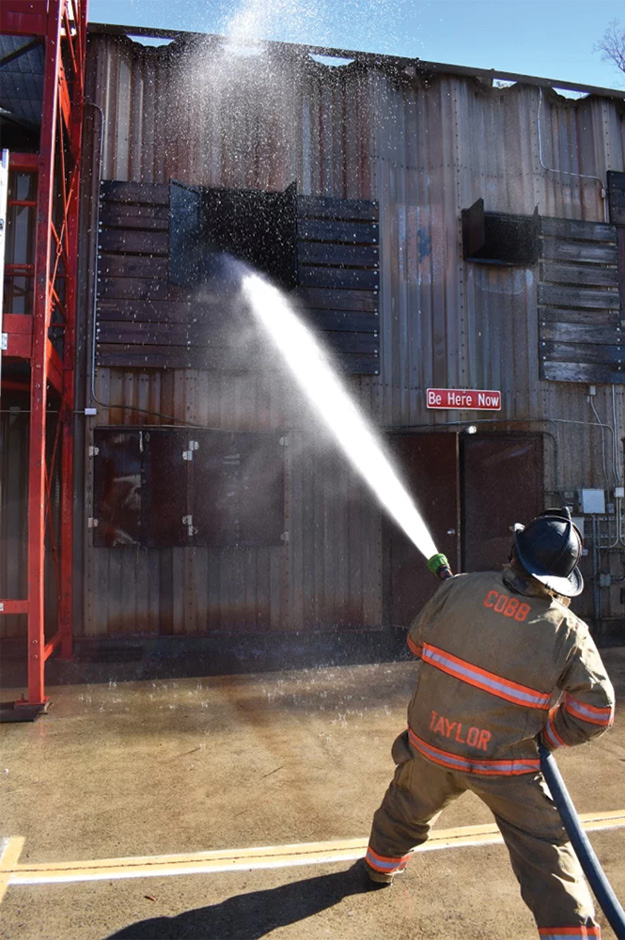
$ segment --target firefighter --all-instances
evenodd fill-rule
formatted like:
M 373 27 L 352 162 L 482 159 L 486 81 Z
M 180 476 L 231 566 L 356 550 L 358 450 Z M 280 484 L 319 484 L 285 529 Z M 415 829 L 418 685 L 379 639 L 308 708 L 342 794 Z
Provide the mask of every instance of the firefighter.
M 493 813 L 508 850 L 523 899 L 534 915 L 541 939 L 600 937 L 589 890 L 540 770 L 537 736 L 551 749 L 579 744 L 604 732 L 613 722 L 614 690 L 586 625 L 568 609 L 569 600 L 583 591 L 583 579 L 577 565 L 582 553 L 582 538 L 566 509 L 547 509 L 526 526 L 516 525 L 509 562 L 502 571 L 458 575 L 444 582 L 411 625 L 407 640 L 410 651 L 419 659 L 416 689 L 408 708 L 408 728 L 393 744 L 395 775 L 374 818 L 364 867 L 372 883 L 389 885 L 404 870 L 414 848 L 426 841 L 433 823 L 446 806 L 468 789 L 478 795 Z

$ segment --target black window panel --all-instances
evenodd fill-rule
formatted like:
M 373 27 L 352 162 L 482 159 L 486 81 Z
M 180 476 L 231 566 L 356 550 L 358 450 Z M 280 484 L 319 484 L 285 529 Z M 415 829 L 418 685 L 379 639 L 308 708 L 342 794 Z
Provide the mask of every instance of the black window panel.
M 99 428 L 93 433 L 96 452 L 94 459 L 94 545 L 106 547 L 141 546 L 159 548 L 193 545 L 213 547 L 237 547 L 281 544 L 284 525 L 284 453 L 279 432 L 238 432 L 150 427 L 127 429 Z
M 194 543 L 211 546 L 244 546 L 280 544 L 284 526 L 284 453 L 279 432 L 236 432 L 206 431 L 197 433 L 198 447 L 193 460 L 193 521 L 196 532 Z
M 615 171 L 608 171 L 607 175 L 608 191 L 608 197 L 610 216 L 610 222 L 615 225 L 621 226 L 625 226 L 625 172 Z
M 190 186 L 172 180 L 170 184 L 170 216 L 169 235 L 170 243 L 169 278 L 172 283 L 183 286 L 192 286 L 204 281 L 204 268 L 206 249 L 202 239 L 203 212 L 202 191 L 199 187 Z
M 538 255 L 539 216 L 536 210 L 532 216 L 512 215 L 502 213 L 484 212 L 484 201 L 480 198 L 468 209 L 462 209 L 463 255 L 467 261 L 489 264 L 528 266 L 537 263 Z
M 98 524 L 94 529 L 94 546 L 113 547 L 142 544 L 144 537 L 142 525 L 142 471 L 143 441 L 142 432 L 138 430 L 120 430 L 106 428 L 94 430 L 94 442 L 96 450 L 94 454 L 94 516 Z
M 283 192 L 267 192 L 251 190 L 202 189 L 185 185 L 172 180 L 170 188 L 170 281 L 189 287 L 209 280 L 215 276 L 224 277 L 224 272 L 220 258 L 224 252 L 248 263 L 289 291 L 297 286 L 297 192 L 295 182 Z
M 144 432 L 145 448 L 143 466 L 143 485 L 146 508 L 146 544 L 152 547 L 184 546 L 190 543 L 188 523 L 182 521 L 188 514 L 189 461 L 184 459 L 183 453 L 188 452 L 190 438 L 194 435 L 188 430 L 165 428 L 151 428 Z

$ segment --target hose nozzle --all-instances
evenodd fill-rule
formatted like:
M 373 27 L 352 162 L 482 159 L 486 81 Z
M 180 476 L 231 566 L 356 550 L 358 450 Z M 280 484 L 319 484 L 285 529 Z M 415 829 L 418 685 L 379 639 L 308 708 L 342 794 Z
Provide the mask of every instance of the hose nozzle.
M 450 566 L 449 561 L 445 555 L 441 553 L 437 553 L 428 560 L 427 565 L 430 571 L 438 576 L 442 580 L 446 580 L 454 576 Z

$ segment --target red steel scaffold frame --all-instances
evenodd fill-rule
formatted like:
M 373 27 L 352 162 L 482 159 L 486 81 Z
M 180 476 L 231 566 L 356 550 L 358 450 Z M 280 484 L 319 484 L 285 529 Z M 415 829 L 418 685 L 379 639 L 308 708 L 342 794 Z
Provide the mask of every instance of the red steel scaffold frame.
M 58 646 L 63 656 L 72 655 L 72 610 L 73 451 L 75 329 L 79 196 L 86 46 L 86 0 L 4 0 L 0 5 L 0 29 L 3 35 L 28 37 L 42 42 L 44 57 L 43 93 L 38 154 L 10 153 L 9 172 L 36 173 L 37 185 L 34 255 L 29 271 L 15 272 L 6 264 L 5 276 L 18 273 L 33 277 L 32 316 L 4 312 L 2 330 L 7 334 L 3 361 L 22 360 L 30 365 L 30 381 L 23 387 L 30 390 L 27 531 L 27 597 L 0 600 L 0 613 L 27 615 L 28 696 L 15 703 L 43 711 L 47 702 L 44 683 L 44 664 Z M 46 550 L 51 554 L 56 571 L 57 599 L 57 622 L 46 631 L 44 608 Z M 52 455 L 46 447 L 50 419 L 47 394 L 52 393 L 61 402 Z M 59 467 L 60 505 L 55 513 L 50 510 L 52 478 L 56 459 Z M 61 345 L 51 342 L 51 326 Z M 7 387 L 16 387 L 7 378 Z

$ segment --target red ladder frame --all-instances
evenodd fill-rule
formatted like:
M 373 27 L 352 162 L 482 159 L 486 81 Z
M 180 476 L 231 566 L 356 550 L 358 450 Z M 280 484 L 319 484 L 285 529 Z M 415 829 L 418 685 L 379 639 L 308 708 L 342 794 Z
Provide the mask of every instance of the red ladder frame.
M 3 316 L 3 329 L 7 334 L 6 357 L 30 362 L 30 401 L 28 479 L 28 581 L 27 598 L 0 600 L 0 614 L 27 614 L 28 695 L 15 704 L 44 708 L 47 702 L 44 683 L 45 662 L 58 646 L 65 657 L 71 656 L 73 639 L 72 607 L 73 553 L 73 470 L 74 377 L 79 201 L 86 45 L 86 0 L 4 0 L 0 6 L 0 28 L 3 34 L 36 37 L 43 41 L 44 75 L 39 154 L 10 154 L 9 170 L 37 173 L 35 248 L 32 270 L 34 285 L 32 317 L 8 312 Z M 44 605 L 47 531 L 51 539 L 57 575 L 57 621 L 52 637 L 46 641 Z M 57 442 L 60 438 L 60 520 L 57 534 L 53 531 L 50 492 Z M 47 460 L 46 441 L 49 421 L 47 402 L 49 389 L 60 398 L 60 414 L 53 456 Z M 55 350 L 49 335 L 51 323 L 63 333 L 62 356 Z M 5 275 L 11 275 L 11 265 L 6 266 Z

